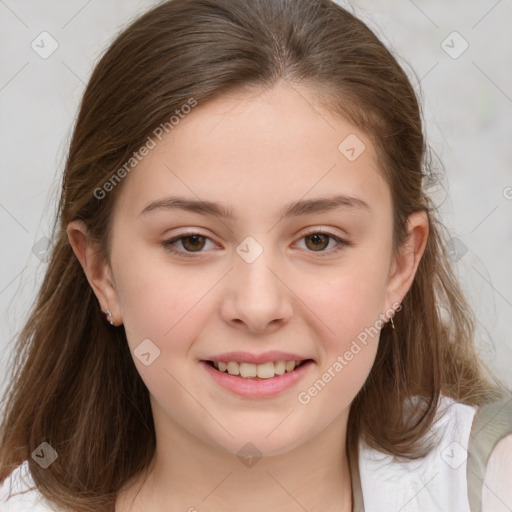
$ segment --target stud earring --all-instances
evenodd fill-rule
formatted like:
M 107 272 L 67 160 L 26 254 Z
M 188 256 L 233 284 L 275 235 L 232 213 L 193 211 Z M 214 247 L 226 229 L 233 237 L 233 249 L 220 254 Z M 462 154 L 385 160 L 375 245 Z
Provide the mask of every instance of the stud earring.
M 112 325 L 114 325 L 113 317 L 112 313 L 108 310 L 107 310 L 103 313 L 106 315 L 107 319 L 108 322 Z

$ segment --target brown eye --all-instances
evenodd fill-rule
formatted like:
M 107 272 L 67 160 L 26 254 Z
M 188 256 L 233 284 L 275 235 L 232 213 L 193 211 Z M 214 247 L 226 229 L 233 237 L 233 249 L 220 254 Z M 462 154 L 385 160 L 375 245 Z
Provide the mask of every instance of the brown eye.
M 216 244 L 211 238 L 197 233 L 192 232 L 190 233 L 186 233 L 161 242 L 161 246 L 167 251 L 179 256 L 188 257 L 198 257 L 204 253 L 210 252 L 207 249 L 215 249 Z
M 314 233 L 305 237 L 306 242 L 306 246 L 310 249 L 314 251 L 322 251 L 328 246 L 329 242 L 330 236 L 322 233 Z
M 352 243 L 333 234 L 319 230 L 310 230 L 303 235 L 299 242 L 303 249 L 309 252 L 316 252 L 318 257 L 327 256 L 333 256 L 345 248 L 354 246 Z
M 194 252 L 203 249 L 205 245 L 205 237 L 198 235 L 191 235 L 189 236 L 185 236 L 181 238 L 182 244 L 185 249 L 190 252 Z

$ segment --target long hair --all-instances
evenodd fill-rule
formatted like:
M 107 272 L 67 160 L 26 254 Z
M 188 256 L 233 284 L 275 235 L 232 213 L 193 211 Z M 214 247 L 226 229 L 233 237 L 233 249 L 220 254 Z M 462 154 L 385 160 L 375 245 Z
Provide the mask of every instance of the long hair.
M 408 215 L 425 210 L 430 224 L 428 242 L 412 285 L 394 319 L 396 329 L 382 328 L 376 360 L 364 385 L 351 405 L 346 443 L 352 447 L 360 438 L 375 448 L 398 457 L 417 458 L 426 452 L 425 439 L 436 413 L 439 396 L 445 395 L 467 404 L 480 405 L 493 396 L 493 387 L 474 349 L 474 319 L 450 267 L 443 228 L 421 184 L 431 172 L 419 104 L 413 86 L 393 56 L 364 23 L 330 0 L 172 0 L 156 7 L 132 23 L 113 42 L 95 68 L 83 96 L 64 169 L 61 195 L 53 235 L 53 250 L 37 300 L 17 340 L 11 378 L 3 399 L 5 413 L 0 432 L 0 475 L 6 475 L 26 459 L 38 490 L 60 507 L 93 512 L 113 510 L 117 491 L 132 477 L 147 468 L 155 452 L 156 441 L 148 391 L 135 368 L 123 328 L 109 327 L 65 233 L 69 221 L 83 220 L 108 261 L 112 209 L 123 186 L 119 171 L 159 128 L 172 129 L 171 115 L 194 102 L 202 103 L 231 91 L 272 89 L 279 81 L 310 86 L 328 109 L 367 133 L 377 150 L 381 172 L 391 190 L 394 213 L 394 249 L 405 241 Z M 45 441 L 59 454 L 47 469 L 42 469 L 30 455 Z M 441 307 L 448 312 L 449 325 L 441 321 Z M 422 397 L 411 413 L 410 397 Z M 106 195 L 105 182 L 112 184 Z

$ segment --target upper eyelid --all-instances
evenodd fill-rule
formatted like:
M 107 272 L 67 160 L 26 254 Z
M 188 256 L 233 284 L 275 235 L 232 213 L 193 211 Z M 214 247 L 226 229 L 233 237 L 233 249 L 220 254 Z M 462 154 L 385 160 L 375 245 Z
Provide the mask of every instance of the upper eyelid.
M 344 240 L 346 238 L 342 235 L 337 235 L 324 228 L 307 228 L 306 227 L 307 231 L 301 235 L 299 239 L 312 234 L 325 234 L 332 237 L 332 238 Z M 215 243 L 215 240 L 211 236 L 201 233 L 197 231 L 190 231 L 177 235 L 173 236 L 167 239 L 167 241 L 171 240 L 176 241 L 182 238 L 193 236 L 200 236 L 204 238 L 208 239 Z

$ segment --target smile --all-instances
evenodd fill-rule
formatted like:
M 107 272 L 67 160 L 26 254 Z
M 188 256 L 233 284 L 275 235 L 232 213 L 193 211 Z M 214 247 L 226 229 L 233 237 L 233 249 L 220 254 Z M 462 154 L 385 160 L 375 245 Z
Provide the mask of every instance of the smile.
M 259 363 L 254 363 L 231 361 L 220 361 L 202 360 L 201 364 L 215 384 L 231 394 L 246 398 L 259 399 L 270 398 L 281 394 L 285 391 L 294 387 L 316 363 L 311 359 L 283 361 L 279 360 Z
M 216 362 L 210 361 L 206 362 L 222 373 L 226 373 L 233 376 L 238 376 L 244 378 L 250 378 L 269 379 L 293 371 L 309 360 L 295 361 L 290 361 L 278 360 L 276 361 L 270 361 L 259 364 L 247 363 L 245 362 L 241 363 L 233 361 L 226 362 L 220 361 Z

